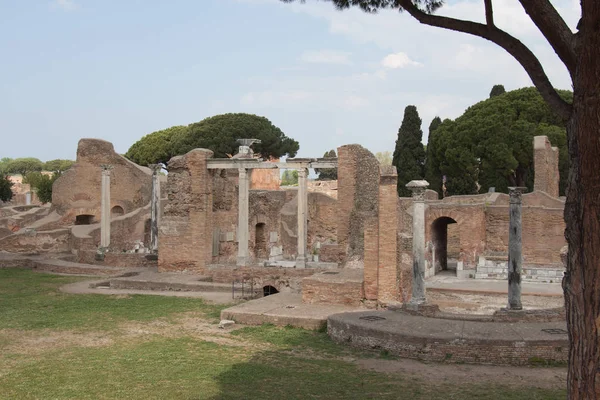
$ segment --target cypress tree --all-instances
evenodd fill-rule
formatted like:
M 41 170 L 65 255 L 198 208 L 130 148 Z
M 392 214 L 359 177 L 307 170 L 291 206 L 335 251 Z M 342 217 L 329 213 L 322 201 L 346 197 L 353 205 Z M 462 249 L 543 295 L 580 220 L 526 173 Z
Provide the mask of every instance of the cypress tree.
M 429 128 L 428 141 L 426 154 L 425 171 L 425 178 L 429 183 L 431 189 L 436 191 L 441 194 L 442 186 L 442 175 L 440 169 L 440 161 L 437 152 L 439 147 L 436 140 L 435 131 L 442 123 L 441 117 L 437 116 L 431 121 Z
M 422 121 L 419 116 L 416 106 L 410 105 L 405 108 L 403 120 L 398 132 L 398 137 L 393 157 L 392 165 L 396 166 L 398 174 L 398 194 L 402 197 L 407 197 L 411 196 L 411 192 L 404 186 L 412 180 L 422 179 L 424 175 L 425 150 L 422 141 L 422 134 L 421 125 Z

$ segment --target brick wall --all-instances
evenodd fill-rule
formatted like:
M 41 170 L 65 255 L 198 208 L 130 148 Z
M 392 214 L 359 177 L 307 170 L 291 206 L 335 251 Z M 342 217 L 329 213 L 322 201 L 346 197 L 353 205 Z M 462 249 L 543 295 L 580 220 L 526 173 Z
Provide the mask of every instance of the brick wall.
M 111 194 L 111 209 L 115 206 L 121 206 L 126 214 L 149 203 L 151 195 L 151 172 L 149 168 L 139 166 L 131 162 L 115 152 L 113 145 L 109 142 L 97 139 L 81 139 L 78 144 L 76 163 L 53 183 L 52 206 L 62 216 L 65 225 L 74 224 L 76 215 L 93 215 L 96 222 L 100 222 L 101 186 L 101 164 L 108 164 L 112 165 L 110 190 Z
M 399 200 L 397 192 L 397 175 L 394 168 L 393 170 L 383 171 L 380 178 L 379 193 L 379 232 L 378 251 L 379 255 L 378 266 L 378 301 L 382 303 L 394 302 L 399 300 L 398 279 L 398 254 L 397 250 L 398 242 L 397 205 Z
M 172 158 L 169 162 L 169 173 L 167 183 L 167 193 L 169 201 L 165 208 L 159 230 L 159 256 L 158 267 L 160 271 L 186 270 L 190 271 L 203 272 L 212 259 L 212 239 L 213 235 L 212 222 L 213 199 L 212 186 L 213 176 L 207 168 L 207 159 L 212 157 L 213 152 L 203 149 L 195 149 L 184 155 Z
M 566 243 L 564 235 L 565 223 L 562 209 L 549 209 L 541 207 L 533 207 L 523 206 L 522 210 L 523 260 L 525 264 L 560 264 L 560 250 Z M 509 208 L 500 206 L 489 206 L 486 212 L 486 252 L 508 254 Z
M 534 190 L 540 190 L 554 197 L 559 197 L 559 151 L 557 147 L 552 147 L 550 142 L 547 136 L 537 136 L 533 138 L 534 156 L 534 169 L 535 173 L 534 184 Z
M 364 221 L 368 218 L 377 215 L 378 211 L 379 163 L 375 156 L 366 149 L 359 145 L 346 145 L 338 148 L 338 224 L 337 231 L 339 244 L 346 254 L 346 262 L 350 261 L 357 266 L 362 266 L 364 254 Z

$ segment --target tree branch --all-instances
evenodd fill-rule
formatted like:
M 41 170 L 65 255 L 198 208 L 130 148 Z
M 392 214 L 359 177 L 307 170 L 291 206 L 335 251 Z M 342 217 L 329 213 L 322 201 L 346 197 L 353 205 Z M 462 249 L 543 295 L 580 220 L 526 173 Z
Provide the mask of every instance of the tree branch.
M 500 46 L 510 54 L 521 64 L 544 99 L 559 116 L 564 120 L 568 120 L 572 112 L 572 106 L 561 98 L 549 80 L 543 69 L 542 65 L 529 48 L 516 38 L 494 26 L 490 26 L 479 23 L 425 13 L 413 4 L 413 0 L 396 0 L 399 5 L 422 24 L 451 30 L 466 33 L 486 39 Z
M 486 21 L 487 25 L 491 27 L 495 26 L 494 25 L 493 13 L 492 0 L 484 0 L 485 9 Z
M 525 11 L 547 40 L 573 77 L 576 67 L 575 44 L 576 40 L 574 34 L 560 15 L 550 2 L 549 0 L 519 0 Z

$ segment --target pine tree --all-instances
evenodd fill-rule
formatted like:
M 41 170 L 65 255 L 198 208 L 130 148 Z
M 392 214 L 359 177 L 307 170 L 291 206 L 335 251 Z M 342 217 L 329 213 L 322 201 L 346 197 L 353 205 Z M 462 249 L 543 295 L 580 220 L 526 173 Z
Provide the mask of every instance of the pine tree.
M 490 98 L 504 94 L 506 91 L 503 85 L 494 85 L 490 92 L 489 97 Z
M 315 171 L 318 175 L 318 180 L 322 181 L 327 180 L 337 180 L 337 168 L 322 168 L 320 169 L 315 169 Z M 331 151 L 325 152 L 323 158 L 336 158 L 337 156 L 336 152 L 332 149 Z
M 422 134 L 421 125 L 422 121 L 419 116 L 417 109 L 414 105 L 410 105 L 405 108 L 403 121 L 398 132 L 398 137 L 393 157 L 392 165 L 396 166 L 398 174 L 398 194 L 402 197 L 407 197 L 411 196 L 411 192 L 404 186 L 412 180 L 422 179 L 424 175 L 425 150 L 422 141 Z

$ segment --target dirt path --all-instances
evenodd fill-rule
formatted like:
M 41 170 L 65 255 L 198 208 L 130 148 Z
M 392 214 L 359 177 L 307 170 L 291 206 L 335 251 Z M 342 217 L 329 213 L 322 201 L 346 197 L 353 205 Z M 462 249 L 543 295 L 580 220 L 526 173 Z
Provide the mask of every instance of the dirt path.
M 459 364 L 445 364 L 425 363 L 415 360 L 407 359 L 393 360 L 371 359 L 359 359 L 354 361 L 360 367 L 368 370 L 395 375 L 400 375 L 405 378 L 412 378 L 421 380 L 429 384 L 440 385 L 446 383 L 459 384 L 482 384 L 487 385 L 491 384 L 507 386 L 530 387 L 550 389 L 556 389 L 565 388 L 567 372 L 566 367 L 551 367 L 547 368 L 533 367 L 495 366 Z

